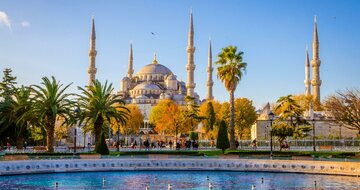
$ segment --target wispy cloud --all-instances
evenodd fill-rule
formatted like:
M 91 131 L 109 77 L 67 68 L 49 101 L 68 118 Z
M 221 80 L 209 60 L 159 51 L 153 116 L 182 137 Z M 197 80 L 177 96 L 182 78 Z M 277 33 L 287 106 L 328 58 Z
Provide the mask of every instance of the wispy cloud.
M 12 30 L 11 27 L 11 23 L 6 13 L 2 11 L 0 11 L 0 27 L 2 26 L 6 26 L 6 27 L 10 29 L 8 30 Z
M 19 24 L 23 27 L 30 27 L 30 22 L 26 21 L 23 21 Z

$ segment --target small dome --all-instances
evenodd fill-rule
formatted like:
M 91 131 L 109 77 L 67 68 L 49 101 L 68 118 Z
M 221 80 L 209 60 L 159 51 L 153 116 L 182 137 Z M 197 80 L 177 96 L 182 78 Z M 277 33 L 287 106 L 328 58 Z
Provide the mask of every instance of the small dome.
M 126 77 L 123 78 L 122 81 L 131 81 L 131 79 L 130 78 L 126 76 Z
M 165 93 L 161 93 L 160 95 L 160 99 L 165 99 Z
M 173 100 L 176 101 L 184 101 L 184 97 L 186 97 L 182 94 L 176 94 L 173 96 Z
M 142 83 L 141 83 L 137 85 L 132 89 L 134 90 L 160 90 L 160 87 L 157 85 L 152 83 L 144 82 Z

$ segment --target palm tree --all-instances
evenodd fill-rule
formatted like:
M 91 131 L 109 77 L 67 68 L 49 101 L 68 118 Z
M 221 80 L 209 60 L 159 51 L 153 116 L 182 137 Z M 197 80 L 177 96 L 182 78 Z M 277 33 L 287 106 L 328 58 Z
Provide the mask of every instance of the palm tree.
M 95 141 L 98 142 L 100 139 L 104 124 L 106 123 L 110 125 L 111 121 L 114 120 L 120 124 L 124 126 L 128 118 L 129 111 L 124 105 L 124 101 L 121 100 L 119 95 L 112 94 L 114 90 L 112 84 L 108 85 L 107 80 L 103 86 L 97 79 L 92 86 L 87 86 L 86 89 L 79 87 L 77 88 L 82 91 L 82 95 L 79 95 L 78 102 L 81 109 L 81 122 L 85 122 L 85 126 L 89 126 L 93 127 L 93 131 L 95 135 Z M 96 146 L 99 144 L 96 142 Z M 103 143 L 105 144 L 105 139 Z
M 218 59 L 215 63 L 218 65 L 217 70 L 217 77 L 223 82 L 226 89 L 230 95 L 230 149 L 236 149 L 235 143 L 234 128 L 234 93 L 236 88 L 243 76 L 246 70 L 247 64 L 243 60 L 243 52 L 237 52 L 237 46 L 229 46 L 222 49 L 222 50 L 218 55 Z
M 73 102 L 67 98 L 71 95 L 64 92 L 71 84 L 64 87 L 60 82 L 56 81 L 55 77 L 52 76 L 52 80 L 50 82 L 49 78 L 45 77 L 42 78 L 42 86 L 34 85 L 31 90 L 32 90 L 32 109 L 24 116 L 33 115 L 35 119 L 36 117 L 35 122 L 44 127 L 46 132 L 46 142 L 47 146 L 46 148 L 48 152 L 53 152 L 54 150 L 53 146 L 54 140 L 55 122 L 58 117 L 64 118 L 66 122 L 72 116 L 71 109 Z M 34 120 L 31 121 L 34 122 Z
M 27 87 L 22 86 L 20 89 L 14 88 L 12 97 L 1 103 L 0 108 L 0 123 L 2 127 L 1 131 L 5 130 L 9 127 L 14 127 L 13 131 L 15 132 L 16 144 L 16 148 L 19 150 L 23 148 L 24 134 L 28 124 L 28 118 L 23 117 L 24 114 L 29 111 L 31 107 L 30 96 L 30 89 Z

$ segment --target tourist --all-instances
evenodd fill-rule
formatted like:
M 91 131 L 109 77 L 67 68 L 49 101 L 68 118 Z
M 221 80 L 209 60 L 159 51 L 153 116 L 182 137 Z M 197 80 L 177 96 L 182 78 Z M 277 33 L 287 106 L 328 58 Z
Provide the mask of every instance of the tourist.
M 23 147 L 25 151 L 27 147 L 27 141 L 24 141 Z
M 149 148 L 150 144 L 148 139 L 146 139 L 145 143 L 144 141 L 145 151 L 149 151 Z
M 90 151 L 91 145 L 89 141 L 87 144 L 87 148 L 89 152 Z
M 7 150 L 10 151 L 11 145 L 8 141 L 7 144 Z
M 210 145 L 211 148 L 214 148 L 215 147 L 215 143 L 213 138 L 211 138 Z
M 171 149 L 172 151 L 173 143 L 170 139 L 169 144 L 170 151 Z
M 252 144 L 253 150 L 257 150 L 257 142 L 256 137 L 252 142 Z
M 237 150 L 239 146 L 239 141 L 237 140 L 235 140 L 235 146 Z
M 176 150 L 180 150 L 180 141 L 178 140 L 176 144 Z

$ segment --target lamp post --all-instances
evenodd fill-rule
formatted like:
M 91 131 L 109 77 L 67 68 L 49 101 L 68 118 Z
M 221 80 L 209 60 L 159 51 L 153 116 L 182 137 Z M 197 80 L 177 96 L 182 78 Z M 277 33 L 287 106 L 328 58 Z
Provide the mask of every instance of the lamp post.
M 272 131 L 272 125 L 274 114 L 271 110 L 268 115 L 268 118 L 270 122 L 270 156 L 272 159 L 273 146 Z
M 313 151 L 316 151 L 316 147 L 315 136 L 315 119 L 316 118 L 312 117 L 312 123 L 313 137 L 312 136 L 313 144 Z
M 74 110 L 75 114 L 75 119 L 78 120 L 78 124 L 79 126 L 80 113 L 81 111 L 79 107 L 78 107 Z M 77 132 L 77 126 L 75 126 L 74 131 L 74 153 L 76 153 L 76 144 L 77 138 L 76 140 Z
M 119 150 L 120 144 L 120 125 L 118 122 L 117 135 L 117 150 L 119 153 L 120 148 Z

